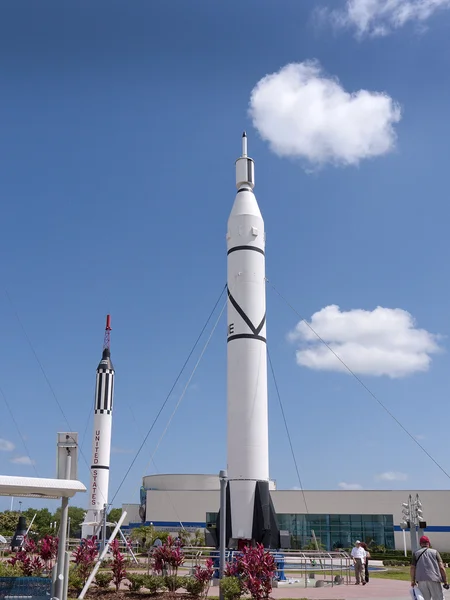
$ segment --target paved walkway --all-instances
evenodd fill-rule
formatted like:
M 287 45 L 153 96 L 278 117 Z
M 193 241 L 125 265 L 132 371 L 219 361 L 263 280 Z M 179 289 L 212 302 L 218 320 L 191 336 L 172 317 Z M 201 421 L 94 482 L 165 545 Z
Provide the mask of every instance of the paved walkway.
M 276 599 L 289 598 L 307 598 L 313 600 L 361 600 L 372 599 L 395 600 L 410 600 L 410 585 L 409 581 L 403 581 L 383 579 L 373 579 L 365 586 L 351 584 L 345 585 L 346 584 L 314 588 L 310 587 L 306 588 L 297 584 L 295 585 L 284 585 L 273 589 L 271 596 Z M 444 590 L 444 594 L 445 600 L 450 600 L 450 591 Z
M 411 600 L 410 593 L 410 585 L 409 581 L 403 581 L 383 579 L 373 579 L 365 586 L 350 584 L 335 585 L 333 586 L 329 585 L 317 588 L 311 587 L 306 588 L 300 584 L 286 584 L 272 590 L 271 597 L 278 600 L 290 598 L 295 599 L 306 598 L 310 600 L 364 600 L 368 599 L 397 600 Z M 218 596 L 218 588 L 210 586 L 209 595 L 214 596 Z M 444 594 L 445 600 L 450 600 L 450 591 L 444 590 Z

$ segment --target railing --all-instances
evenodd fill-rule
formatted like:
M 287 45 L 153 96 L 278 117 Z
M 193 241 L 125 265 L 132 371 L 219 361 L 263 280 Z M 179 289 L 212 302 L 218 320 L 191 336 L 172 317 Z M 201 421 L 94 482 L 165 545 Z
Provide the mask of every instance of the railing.
M 341 551 L 311 551 L 289 550 L 287 551 L 272 551 L 277 567 L 275 579 L 281 586 L 283 582 L 301 584 L 305 587 L 328 585 L 349 584 L 353 573 L 353 562 L 348 553 Z M 215 564 L 217 576 L 219 554 L 217 549 L 213 547 L 205 547 L 183 546 L 185 560 L 182 568 L 187 570 L 191 573 L 197 565 L 202 566 L 208 558 L 212 558 Z M 226 561 L 231 562 L 238 556 L 238 551 L 226 551 Z M 139 564 L 138 568 L 143 570 L 147 568 L 147 556 L 138 557 Z M 69 546 L 72 550 L 79 544 L 79 540 L 70 540 Z M 121 541 L 120 546 L 122 551 L 126 554 L 126 545 Z M 144 550 L 143 554 L 148 555 Z
M 304 583 L 304 587 L 326 585 L 349 584 L 351 579 L 353 562 L 351 557 L 345 552 L 309 551 L 272 551 L 277 567 L 276 578 L 277 582 Z M 184 547 L 185 565 L 189 563 L 192 567 L 197 564 L 203 564 L 207 558 L 213 558 L 216 567 L 218 567 L 218 551 L 214 548 L 194 548 Z M 236 551 L 226 551 L 226 562 L 232 562 L 239 553 Z

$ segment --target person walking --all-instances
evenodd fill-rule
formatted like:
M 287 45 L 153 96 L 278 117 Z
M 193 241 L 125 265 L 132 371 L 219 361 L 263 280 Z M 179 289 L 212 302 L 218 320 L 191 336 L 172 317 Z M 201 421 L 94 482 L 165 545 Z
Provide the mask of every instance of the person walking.
M 366 583 L 364 575 L 365 565 L 366 553 L 359 540 L 357 540 L 354 547 L 352 548 L 351 555 L 353 559 L 355 574 L 356 581 L 355 585 L 359 585 L 361 582 L 364 586 Z
M 361 542 L 361 547 L 365 550 L 366 554 L 365 559 L 365 566 L 364 564 L 365 570 L 364 576 L 365 580 L 365 584 L 369 582 L 369 569 L 368 567 L 370 556 L 371 558 L 368 546 L 365 542 Z
M 447 576 L 442 559 L 438 551 L 431 548 L 430 541 L 427 536 L 420 537 L 420 548 L 412 554 L 410 571 L 411 581 L 411 588 L 417 585 L 424 599 L 425 600 L 443 600 L 444 598 L 442 583 L 446 589 L 450 589 L 447 582 Z

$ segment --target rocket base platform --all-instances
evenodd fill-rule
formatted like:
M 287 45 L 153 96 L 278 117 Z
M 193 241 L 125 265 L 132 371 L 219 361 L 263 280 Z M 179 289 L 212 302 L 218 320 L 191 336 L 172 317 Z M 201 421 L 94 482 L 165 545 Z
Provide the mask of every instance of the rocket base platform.
M 274 507 L 270 493 L 268 481 L 256 481 L 255 495 L 253 515 L 252 540 L 232 539 L 232 513 L 230 489 L 230 483 L 227 484 L 226 503 L 226 547 L 240 549 L 242 545 L 249 545 L 253 542 L 262 544 L 267 549 L 280 549 L 280 532 Z M 220 528 L 220 509 L 217 516 L 216 529 L 216 546 L 219 547 L 221 533 Z

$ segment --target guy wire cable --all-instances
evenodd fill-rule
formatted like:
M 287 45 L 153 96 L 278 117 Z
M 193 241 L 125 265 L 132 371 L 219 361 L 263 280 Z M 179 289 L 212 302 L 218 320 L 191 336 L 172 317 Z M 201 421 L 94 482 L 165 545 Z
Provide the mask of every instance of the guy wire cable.
M 32 461 L 32 465 L 37 477 L 39 477 L 39 475 L 36 467 L 28 448 L 23 435 L 15 418 L 8 402 L 5 394 L 2 388 L 0 388 L 0 394 L 2 397 L 9 413 L 18 433 L 21 440 L 27 456 L 29 457 L 30 461 Z
M 306 512 L 309 516 L 309 512 L 305 494 L 296 458 L 294 451 L 292 442 L 283 406 L 280 393 L 271 358 L 268 348 L 267 351 L 270 367 L 276 390 L 276 391 L 280 406 L 284 423 L 286 430 L 291 452 L 295 467 L 300 487 L 302 493 L 305 506 Z
M 208 337 L 197 361 L 185 385 L 174 409 L 168 421 L 164 430 L 159 439 L 155 448 L 152 453 L 148 462 L 144 469 L 144 473 L 148 469 L 151 462 L 156 466 L 154 461 L 154 457 L 162 441 L 165 436 L 174 417 L 186 393 L 193 378 L 210 342 L 219 323 L 227 304 L 227 298 Z M 168 493 L 169 499 L 183 529 L 185 528 L 179 517 L 175 507 Z
M 171 498 L 169 490 L 164 490 L 175 513 L 177 517 L 178 522 L 179 522 L 183 530 L 185 530 L 184 524 L 181 520 L 178 512 Z M 141 434 L 140 430 L 139 425 L 132 409 L 131 405 L 128 401 L 127 397 L 124 399 L 129 410 L 135 425 L 137 433 L 140 435 Z M 156 474 L 160 474 L 157 466 L 154 460 L 152 459 L 153 464 Z
M 57 397 L 53 387 L 39 358 L 21 320 L 9 294 L 7 289 L 5 289 L 5 293 L 11 305 L 11 307 L 34 356 L 38 364 L 46 382 L 61 413 L 68 427 L 69 431 L 73 431 L 73 430 L 62 407 L 62 406 Z M 91 467 L 79 443 L 78 445 L 78 450 L 84 462 L 88 469 L 90 477 Z M 104 501 L 106 501 L 100 489 L 100 493 L 102 496 Z
M 209 344 L 225 309 L 227 305 L 227 300 L 226 300 L 214 325 L 201 352 L 199 357 L 183 390 L 178 401 L 156 446 L 154 450 L 146 467 L 147 468 L 154 457 L 177 411 L 193 378 L 198 367 Z
M 201 338 L 219 303 L 227 287 L 225 283 L 220 294 L 214 305 L 193 346 L 166 397 L 145 437 L 120 483 L 111 501 L 111 505 L 124 483 L 133 466 L 146 443 L 149 436 L 156 424 L 170 397 L 191 357 Z
M 450 476 L 447 472 L 427 450 L 423 446 L 406 428 L 393 414 L 384 404 L 370 389 L 338 355 L 331 347 L 313 328 L 308 322 L 288 301 L 275 287 L 266 277 L 266 281 L 277 294 L 298 317 L 327 348 L 364 389 L 386 412 L 409 437 L 441 471 L 446 477 L 450 479 Z

